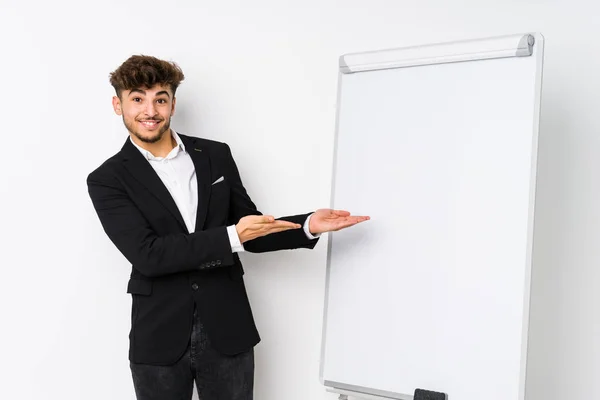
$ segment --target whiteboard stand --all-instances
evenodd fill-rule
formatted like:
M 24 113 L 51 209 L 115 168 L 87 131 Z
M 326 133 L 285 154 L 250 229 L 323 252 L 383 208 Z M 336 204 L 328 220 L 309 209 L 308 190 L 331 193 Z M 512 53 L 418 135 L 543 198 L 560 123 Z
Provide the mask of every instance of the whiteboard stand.
M 358 399 L 371 400 L 389 400 L 389 398 L 365 393 L 356 392 L 348 390 L 336 388 L 327 388 L 327 392 L 339 394 L 339 400 L 349 400 L 348 395 Z M 401 399 L 404 400 L 413 400 L 413 396 L 407 396 Z
M 339 394 L 338 400 L 349 400 L 347 396 L 351 396 L 358 399 L 371 400 L 389 400 L 393 398 L 387 396 L 382 392 L 380 392 L 381 396 L 376 394 L 372 394 L 354 391 L 351 390 L 331 387 L 326 389 L 329 392 Z M 416 397 L 409 395 L 401 395 L 395 394 L 393 399 L 400 400 L 414 400 Z M 448 400 L 446 395 L 444 400 Z

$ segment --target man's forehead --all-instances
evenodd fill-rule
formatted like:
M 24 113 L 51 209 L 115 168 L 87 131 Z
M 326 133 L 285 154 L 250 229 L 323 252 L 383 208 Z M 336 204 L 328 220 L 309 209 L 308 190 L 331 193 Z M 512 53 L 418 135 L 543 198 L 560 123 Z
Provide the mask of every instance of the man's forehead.
M 166 95 L 170 97 L 172 96 L 171 89 L 169 85 L 155 85 L 151 87 L 144 87 L 134 88 L 129 90 L 128 95 L 133 93 L 155 96 L 162 95 Z

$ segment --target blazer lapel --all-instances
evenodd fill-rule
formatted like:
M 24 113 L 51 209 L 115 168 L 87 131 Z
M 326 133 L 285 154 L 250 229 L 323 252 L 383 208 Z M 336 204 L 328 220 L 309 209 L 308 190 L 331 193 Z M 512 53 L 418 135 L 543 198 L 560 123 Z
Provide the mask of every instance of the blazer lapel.
M 188 232 L 186 225 L 176 204 L 165 186 L 150 164 L 128 138 L 121 151 L 123 156 L 123 163 L 130 173 L 141 183 L 148 188 L 151 193 L 166 207 L 177 220 L 185 231 Z
M 199 144 L 201 143 L 194 138 L 180 135 L 180 137 L 185 146 L 186 151 L 190 156 L 194 164 L 196 174 L 198 189 L 198 204 L 197 209 L 195 231 L 199 231 L 203 229 L 206 219 L 211 192 L 212 187 L 211 182 L 211 169 L 210 160 L 207 149 Z

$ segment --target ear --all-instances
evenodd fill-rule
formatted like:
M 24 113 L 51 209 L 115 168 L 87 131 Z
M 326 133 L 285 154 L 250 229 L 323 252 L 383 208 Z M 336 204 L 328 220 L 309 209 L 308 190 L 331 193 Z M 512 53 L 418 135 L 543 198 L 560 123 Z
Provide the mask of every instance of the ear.
M 122 106 L 121 101 L 118 96 L 113 96 L 112 101 L 113 108 L 116 114 L 118 115 L 122 115 Z
M 171 116 L 173 116 L 175 113 L 176 103 L 176 99 L 177 98 L 173 97 L 172 108 L 171 112 Z

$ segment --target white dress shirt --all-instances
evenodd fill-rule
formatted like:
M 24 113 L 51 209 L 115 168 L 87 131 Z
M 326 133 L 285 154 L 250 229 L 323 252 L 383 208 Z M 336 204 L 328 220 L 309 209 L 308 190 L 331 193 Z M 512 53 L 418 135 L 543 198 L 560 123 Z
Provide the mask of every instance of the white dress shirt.
M 195 232 L 195 225 L 198 201 L 198 188 L 195 168 L 192 160 L 190 156 L 186 151 L 185 146 L 175 131 L 171 130 L 172 135 L 177 144 L 166 157 L 156 157 L 150 152 L 137 145 L 130 137 L 132 143 L 142 154 L 146 158 L 161 180 L 169 192 L 180 212 L 182 216 L 189 233 Z M 227 226 L 227 231 L 231 246 L 233 252 L 243 252 L 244 248 L 240 241 L 235 225 Z M 309 230 L 309 224 L 312 213 L 307 219 L 304 225 L 304 232 L 309 239 L 314 239 L 318 237 L 311 234 Z

